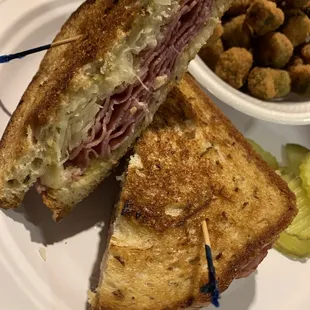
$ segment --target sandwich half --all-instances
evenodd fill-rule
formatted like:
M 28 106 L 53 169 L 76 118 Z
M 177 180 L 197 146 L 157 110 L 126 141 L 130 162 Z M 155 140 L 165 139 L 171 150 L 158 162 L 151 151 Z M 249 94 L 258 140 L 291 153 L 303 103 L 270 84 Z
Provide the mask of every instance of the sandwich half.
M 159 110 L 151 126 L 147 128 L 137 143 L 126 173 L 121 196 L 111 228 L 110 240 L 102 263 L 101 279 L 97 290 L 90 300 L 92 310 L 121 310 L 153 310 L 199 308 L 209 303 L 209 296 L 200 293 L 200 287 L 208 282 L 208 272 L 201 223 L 206 219 L 208 224 L 214 260 L 220 291 L 225 291 L 234 279 L 249 275 L 266 255 L 278 235 L 290 224 L 296 213 L 295 197 L 286 184 L 252 149 L 246 140 L 198 87 L 188 74 L 177 87 L 170 93 L 166 102 Z
M 65 23 L 54 41 L 81 36 L 76 42 L 54 48 L 48 51 L 41 64 L 38 72 L 27 89 L 5 132 L 0 145 L 0 206 L 4 208 L 13 208 L 18 206 L 31 186 L 35 184 L 42 195 L 44 203 L 52 210 L 56 220 L 60 219 L 71 210 L 73 206 L 87 196 L 107 175 L 139 135 L 152 121 L 154 113 L 165 99 L 173 84 L 181 78 L 189 63 L 209 37 L 223 13 L 232 1 L 228 0 L 122 0 L 118 1 L 98 0 L 87 0 Z

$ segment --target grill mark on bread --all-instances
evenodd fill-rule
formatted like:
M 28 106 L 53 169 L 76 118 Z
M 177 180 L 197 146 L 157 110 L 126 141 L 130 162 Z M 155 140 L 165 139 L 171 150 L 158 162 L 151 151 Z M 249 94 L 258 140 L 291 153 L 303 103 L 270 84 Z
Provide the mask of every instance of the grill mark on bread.
M 142 277 L 147 276 L 153 278 L 154 273 L 166 280 L 159 279 L 151 291 L 157 294 L 160 305 L 144 301 L 149 291 L 142 288 L 135 289 L 140 296 L 136 296 L 135 303 L 130 309 L 136 309 L 141 299 L 149 309 L 180 309 L 185 308 L 189 305 L 197 306 L 210 302 L 209 296 L 199 294 L 199 287 L 208 281 L 203 248 L 203 236 L 196 231 L 203 219 L 207 218 L 212 247 L 215 255 L 215 262 L 221 292 L 225 291 L 234 278 L 238 276 L 243 267 L 254 260 L 260 253 L 262 248 L 290 223 L 296 212 L 294 196 L 289 190 L 285 182 L 280 179 L 251 149 L 245 140 L 222 114 L 207 100 L 202 92 L 190 77 L 186 77 L 181 83 L 180 92 L 172 96 L 187 105 L 199 106 L 192 114 L 197 118 L 205 116 L 203 112 L 217 114 L 214 118 L 222 122 L 221 128 L 215 127 L 221 132 L 232 132 L 236 143 L 235 148 L 238 155 L 249 152 L 252 154 L 252 168 L 241 171 L 227 171 L 224 181 L 214 184 L 210 194 L 214 194 L 216 189 L 219 196 L 216 200 L 211 196 L 211 201 L 200 210 L 183 219 L 184 223 L 179 227 L 172 225 L 162 229 L 156 225 L 159 221 L 160 214 L 159 209 L 166 207 L 165 192 L 167 170 L 172 169 L 176 173 L 181 171 L 174 161 L 170 163 L 163 159 L 164 149 L 159 157 L 153 150 L 157 145 L 156 136 L 149 135 L 154 130 L 160 130 L 160 126 L 156 125 L 157 120 L 145 133 L 138 143 L 149 141 L 143 152 L 136 147 L 136 151 L 140 156 L 144 169 L 151 169 L 146 171 L 140 170 L 144 172 L 142 189 L 128 186 L 128 182 L 134 181 L 129 177 L 137 178 L 141 177 L 130 166 L 130 164 L 119 207 L 121 212 L 126 201 L 130 201 L 130 208 L 143 213 L 147 209 L 149 218 L 142 217 L 138 220 L 133 216 L 121 216 L 125 223 L 135 226 L 130 230 L 137 236 L 146 236 L 153 246 L 146 250 L 124 247 L 117 247 L 117 252 L 121 251 L 129 260 L 125 266 L 135 274 L 140 273 L 141 269 L 141 261 L 146 262 Z M 253 215 L 256 211 L 265 212 L 269 215 L 271 211 L 270 207 L 271 203 L 282 212 L 269 225 L 254 231 L 246 225 L 243 219 L 255 219 Z M 264 182 L 262 192 L 260 196 L 261 202 L 251 197 L 259 176 Z M 169 295 L 164 285 L 168 286 L 168 280 L 174 281 L 180 277 L 183 285 L 176 288 L 170 286 L 173 295 Z M 221 177 L 221 169 L 216 170 L 206 165 L 200 169 L 209 167 L 208 175 L 211 179 L 211 183 L 217 181 L 212 179 L 214 173 Z M 103 282 L 99 296 L 102 306 L 111 304 L 106 301 Z M 161 162 L 161 175 L 154 174 L 154 160 Z M 156 202 L 156 207 L 150 211 L 148 201 L 145 197 L 151 195 Z M 229 232 L 235 232 L 244 234 L 244 240 L 235 240 Z M 187 94 L 196 93 L 197 99 L 193 102 L 187 102 Z M 196 252 L 201 259 L 201 263 L 190 264 L 190 258 L 195 258 Z M 185 182 L 173 175 L 176 187 L 180 186 Z M 267 198 L 262 195 L 267 188 L 273 195 Z M 187 196 L 187 204 L 191 207 L 191 200 L 195 196 Z M 223 162 L 224 168 L 232 166 L 232 162 Z M 231 249 L 231 245 L 236 243 L 243 246 Z M 174 156 L 176 150 L 168 151 L 168 156 Z M 247 209 L 243 212 L 239 211 L 245 202 Z M 148 171 L 152 174 L 152 178 L 146 182 Z M 171 141 L 174 136 L 165 128 Z M 162 182 L 163 186 L 159 192 L 155 190 Z M 258 217 L 256 223 L 266 224 Z M 163 117 L 162 113 L 164 106 L 159 114 L 159 118 Z M 208 154 L 202 160 L 209 161 Z M 172 186 L 167 193 L 173 194 Z M 142 200 L 136 199 L 137 192 Z M 238 164 L 234 155 L 234 165 Z M 186 178 L 186 170 L 181 173 Z M 195 182 L 201 182 L 201 178 L 197 178 Z M 154 155 L 150 162 L 146 160 Z M 222 183 L 226 184 L 226 193 L 224 188 Z M 181 290 L 188 283 L 187 289 Z M 197 150 L 198 159 L 201 152 Z M 251 186 L 246 184 L 252 180 Z M 194 234 L 198 239 L 191 238 Z M 200 162 L 194 162 L 198 167 Z M 182 290 L 182 296 L 177 295 Z M 239 192 L 234 191 L 238 186 Z M 122 305 L 126 304 L 126 297 Z M 115 270 L 110 269 L 110 274 Z M 211 186 L 208 182 L 205 186 Z M 164 303 L 168 299 L 170 303 Z M 185 144 L 181 147 L 187 148 Z M 200 111 L 201 106 L 205 107 Z M 189 279 L 190 274 L 193 278 Z
M 34 127 L 45 125 L 51 118 L 56 116 L 59 101 L 61 96 L 65 93 L 69 86 L 73 77 L 78 73 L 79 69 L 99 56 L 104 57 L 105 53 L 109 50 L 111 45 L 108 43 L 113 41 L 118 37 L 117 33 L 120 28 L 127 32 L 134 17 L 139 12 L 139 8 L 131 5 L 132 1 L 126 0 L 121 1 L 117 7 L 112 1 L 106 1 L 108 7 L 105 9 L 98 3 L 102 1 L 86 1 L 72 16 L 72 18 L 77 18 L 80 11 L 89 16 L 83 18 L 83 22 L 79 26 L 79 34 L 83 36 L 83 40 L 80 40 L 73 44 L 67 45 L 62 66 L 54 66 L 53 73 L 49 75 L 49 79 L 54 78 L 55 80 L 51 88 L 46 90 L 45 98 L 40 99 L 45 102 L 44 107 L 38 106 L 31 121 Z M 39 70 L 47 70 L 46 66 L 50 65 L 49 60 L 49 54 L 52 54 L 52 51 L 47 53 L 46 59 L 44 59 Z M 102 12 L 101 16 L 97 13 L 92 12 L 95 9 Z M 86 12 L 84 6 L 89 6 Z M 57 36 L 55 42 L 61 39 Z M 76 54 L 76 50 L 81 51 Z M 66 23 L 63 28 L 68 26 Z M 94 6 L 93 10 L 90 6 Z M 105 36 L 101 35 L 105 32 Z M 48 86 L 51 84 L 45 84 Z
M 107 64 L 116 44 L 122 44 L 131 29 L 136 33 L 133 24 L 141 21 L 140 17 L 150 15 L 146 10 L 146 6 L 153 6 L 156 2 L 151 1 L 121 0 L 116 7 L 113 1 L 98 0 L 94 1 L 88 0 L 70 17 L 55 40 L 59 40 L 76 35 L 82 35 L 83 39 L 73 44 L 61 46 L 48 51 L 42 62 L 38 72 L 22 99 L 25 103 L 21 104 L 8 128 L 6 147 L 5 155 L 10 155 L 18 162 L 29 162 L 33 152 L 39 152 L 39 157 L 45 158 L 44 167 L 33 176 L 27 187 L 21 187 L 13 193 L 6 190 L 0 200 L 2 207 L 9 208 L 17 206 L 22 200 L 25 193 L 35 181 L 42 176 L 47 180 L 42 196 L 44 202 L 53 212 L 53 217 L 57 220 L 61 220 L 64 215 L 68 214 L 77 203 L 89 195 L 101 182 L 117 164 L 119 158 L 125 154 L 126 150 L 152 120 L 153 115 L 167 93 L 171 89 L 173 82 L 169 81 L 157 94 L 153 101 L 154 105 L 150 114 L 134 133 L 113 157 L 97 159 L 92 157 L 88 168 L 77 176 L 74 172 L 72 185 L 70 176 L 72 165 L 60 173 L 62 181 L 58 188 L 54 188 L 53 184 L 49 184 L 47 167 L 51 161 L 56 166 L 66 158 L 65 146 L 68 141 L 64 144 L 60 154 L 54 154 L 55 148 L 44 141 L 47 136 L 56 136 L 58 125 L 63 128 L 59 122 L 68 117 L 58 115 L 66 112 L 73 106 L 72 99 L 83 96 L 82 91 L 91 91 L 90 86 L 98 86 L 98 83 L 87 77 L 87 71 L 99 67 L 105 59 L 102 69 L 111 67 Z M 181 52 L 177 62 L 171 61 L 168 67 L 169 71 L 175 66 L 174 74 L 183 75 L 189 60 L 193 58 L 198 48 L 209 35 L 210 29 L 214 27 L 216 16 L 222 13 L 222 4 L 216 5 L 212 11 L 213 18 L 204 23 L 205 28 L 200 22 L 207 19 L 213 0 L 186 0 L 179 3 L 197 9 L 184 17 L 182 24 L 186 24 L 191 18 L 198 16 L 188 29 L 190 31 L 181 40 L 177 40 L 176 51 Z M 22 129 L 25 125 L 38 140 L 38 146 L 25 143 L 26 131 Z M 15 136 L 21 137 L 17 147 L 9 145 L 9 140 L 13 140 Z M 5 167 L 7 172 L 14 166 L 13 160 L 7 160 L 10 167 Z M 79 61 L 82 57 L 84 62 L 91 65 L 87 70 Z M 47 125 L 42 129 L 35 130 L 40 124 Z M 189 44 L 190 35 L 195 35 L 193 42 Z M 98 51 L 93 50 L 92 45 L 96 47 L 100 45 Z M 180 49 L 183 43 L 187 46 L 184 50 Z M 163 19 L 170 17 L 169 12 Z M 87 59 L 96 60 L 89 63 Z M 19 120 L 14 124 L 14 118 Z M 4 176 L 4 183 L 8 178 Z M 171 2 L 171 6 L 177 5 Z M 19 181 L 24 178 L 23 174 Z M 87 98 L 91 97 L 86 93 Z M 78 69 L 82 67 L 82 72 Z M 27 173 L 26 169 L 22 170 Z
M 113 295 L 118 298 L 120 299 L 124 299 L 125 297 L 121 290 L 117 290 L 113 292 Z
M 125 266 L 125 262 L 121 256 L 114 256 L 115 259 L 123 266 Z
M 249 204 L 249 202 L 244 202 L 242 208 L 242 209 L 246 208 Z
M 43 126 L 56 119 L 59 108 L 59 102 L 60 98 L 68 88 L 71 80 L 82 66 L 97 57 L 103 57 L 111 47 L 111 43 L 118 39 L 117 31 L 122 28 L 124 31 L 131 25 L 134 18 L 141 9 L 137 3 L 130 0 L 120 0 L 117 6 L 111 1 L 99 0 L 95 1 L 91 0 L 87 0 L 72 14 L 70 18 L 63 26 L 60 33 L 56 37 L 54 42 L 67 38 L 69 36 L 82 35 L 84 39 L 71 44 L 49 50 L 46 54 L 37 73 L 20 101 L 17 109 L 14 113 L 0 143 L 0 158 L 12 150 L 15 159 L 24 154 L 27 147 L 25 140 L 27 135 L 27 127 L 35 128 L 38 126 Z M 63 59 L 62 63 L 55 61 L 59 56 Z M 49 83 L 42 83 L 47 76 L 49 79 Z M 12 140 L 17 142 L 15 146 L 9 145 Z M 105 12 L 108 8 L 110 11 L 107 16 Z M 26 108 L 26 104 L 32 107 L 32 109 Z M 40 92 L 35 91 L 40 87 Z M 39 103 L 44 102 L 44 107 Z M 84 18 L 79 18 L 81 14 Z M 101 33 L 105 33 L 104 37 Z
M 220 260 L 223 256 L 223 255 L 222 251 L 221 253 L 217 254 L 215 258 L 216 260 Z

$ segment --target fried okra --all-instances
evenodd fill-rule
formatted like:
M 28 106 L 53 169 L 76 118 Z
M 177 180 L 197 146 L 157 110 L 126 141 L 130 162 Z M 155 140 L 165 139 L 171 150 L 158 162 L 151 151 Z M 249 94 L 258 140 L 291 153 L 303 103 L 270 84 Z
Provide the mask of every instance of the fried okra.
M 233 87 L 263 100 L 269 100 L 285 96 L 292 91 L 302 95 L 310 95 L 310 46 L 310 0 L 235 0 L 231 7 L 222 18 L 222 27 L 218 26 L 203 49 L 199 54 L 206 64 L 222 79 Z
M 304 8 L 309 2 L 309 0 L 286 0 L 286 5 L 290 6 L 288 7 L 299 8 Z
M 291 68 L 291 67 L 299 65 L 304 64 L 304 62 L 302 58 L 297 55 L 293 55 L 293 56 L 290 60 L 287 66 L 287 69 Z
M 287 71 L 269 68 L 265 68 L 255 67 L 250 73 L 248 79 L 248 89 L 250 94 L 255 97 L 261 99 L 266 100 L 270 100 L 274 98 L 277 98 L 285 96 L 290 93 L 291 89 L 291 81 L 289 73 Z
M 309 18 L 310 12 L 310 0 L 308 0 L 307 3 L 303 8 L 303 9 L 306 14 L 306 16 L 307 14 Z
M 222 53 L 218 61 L 215 69 L 215 73 L 226 82 L 233 87 L 237 89 L 241 88 L 244 84 L 247 78 L 253 63 L 253 58 L 252 54 L 245 49 L 241 48 L 234 47 Z
M 299 65 L 291 67 L 289 71 L 292 83 L 292 91 L 298 94 L 303 95 L 310 95 L 310 65 L 306 64 L 307 65 Z
M 309 43 L 305 45 L 304 45 L 301 50 L 301 54 L 302 58 L 306 64 L 310 64 L 310 43 Z
M 224 31 L 222 25 L 220 24 L 218 24 L 215 28 L 212 35 L 211 35 L 206 44 L 206 45 L 210 46 L 214 44 L 220 39 L 223 34 Z
M 244 14 L 249 6 L 254 0 L 235 0 L 231 6 L 225 14 L 227 16 L 235 16 L 239 15 Z
M 290 19 L 289 18 L 296 16 L 305 16 L 306 14 L 300 9 L 286 7 L 286 8 L 283 9 L 283 11 L 285 15 L 285 19 L 286 21 Z
M 310 34 L 310 19 L 305 15 L 301 16 L 294 16 L 289 19 L 287 25 L 283 28 L 283 32 L 292 43 L 294 47 L 298 46 L 303 43 L 307 40 Z
M 288 38 L 283 34 L 279 32 L 271 32 L 260 38 L 258 40 L 257 46 L 255 50 L 255 59 L 259 65 L 266 66 L 270 66 L 274 68 L 278 68 L 279 69 L 285 67 L 291 58 L 293 54 L 294 49 L 292 44 Z
M 279 28 L 283 23 L 285 18 L 282 9 L 277 8 L 276 4 L 270 1 L 264 0 L 255 0 L 251 5 L 247 11 L 246 16 L 246 22 L 256 35 L 261 36 L 266 34 Z
M 201 50 L 199 53 L 199 55 L 202 59 L 212 71 L 214 71 L 217 63 L 220 57 L 220 56 L 224 51 L 224 49 L 223 44 L 221 39 L 218 39 L 214 44 L 210 45 L 205 45 Z
M 243 47 L 247 49 L 251 47 L 251 32 L 246 23 L 245 22 L 245 15 L 241 15 L 239 16 L 234 18 L 224 24 L 223 29 L 224 27 L 224 32 L 222 36 L 222 38 L 225 48 L 238 47 Z

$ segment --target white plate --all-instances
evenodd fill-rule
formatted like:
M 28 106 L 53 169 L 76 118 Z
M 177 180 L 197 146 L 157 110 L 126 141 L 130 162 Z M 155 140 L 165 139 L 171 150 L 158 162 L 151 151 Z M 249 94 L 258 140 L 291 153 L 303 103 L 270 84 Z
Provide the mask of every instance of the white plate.
M 42 204 L 37 194 L 33 190 L 28 194 L 21 208 L 15 211 L 0 212 L 0 309 L 11 310 L 86 310 L 87 291 L 98 278 L 98 264 L 101 260 L 107 228 L 101 223 L 108 223 L 110 211 L 117 197 L 117 183 L 112 175 L 95 193 L 74 210 L 72 214 L 60 224 L 56 224 L 51 220 L 50 213 Z M 260 266 L 257 272 L 246 280 L 236 281 L 222 298 L 222 310 L 276 310 L 308 310 L 310 303 L 309 285 L 310 271 L 310 262 L 304 263 L 294 262 L 282 256 L 275 251 L 271 251 L 268 257 Z M 9 53 L 49 42 L 68 15 L 82 1 L 44 0 L 0 0 L 0 54 Z M 244 115 L 218 102 L 220 106 L 244 134 L 256 140 L 279 157 L 281 157 L 281 145 L 290 142 L 300 143 L 310 147 L 309 135 L 310 127 L 293 127 L 269 124 Z M 36 70 L 43 54 L 0 66 L 0 97 L 10 113 L 14 110 L 23 92 Z M 10 118 L 4 112 L 0 110 L 0 136 Z M 46 246 L 47 262 L 41 258 L 38 251 Z

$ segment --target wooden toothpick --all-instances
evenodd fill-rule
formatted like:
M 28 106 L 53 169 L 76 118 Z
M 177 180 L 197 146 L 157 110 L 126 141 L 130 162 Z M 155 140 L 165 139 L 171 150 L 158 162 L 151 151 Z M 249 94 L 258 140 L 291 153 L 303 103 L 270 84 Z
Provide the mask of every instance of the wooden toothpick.
M 219 303 L 220 294 L 219 293 L 218 284 L 216 278 L 215 268 L 214 267 L 212 254 L 210 237 L 209 234 L 206 220 L 205 219 L 202 223 L 202 227 L 205 244 L 205 249 L 207 262 L 208 266 L 209 276 L 209 283 L 205 285 L 200 288 L 200 292 L 206 294 L 211 294 L 211 302 L 214 306 L 218 308 L 220 306 Z
M 205 245 L 208 245 L 211 249 L 211 243 L 209 234 L 206 220 L 205 219 L 202 223 L 203 234 L 204 236 Z
M 17 59 L 21 59 L 29 55 L 53 48 L 62 45 L 71 43 L 80 39 L 84 36 L 80 35 L 74 37 L 62 40 L 49 44 L 34 48 L 24 51 L 13 54 L 11 54 L 0 56 L 0 64 L 7 63 L 13 60 Z
M 51 47 L 55 47 L 66 44 L 77 41 L 77 40 L 82 39 L 83 36 L 81 35 L 80 35 L 70 38 L 55 42 L 51 44 Z

